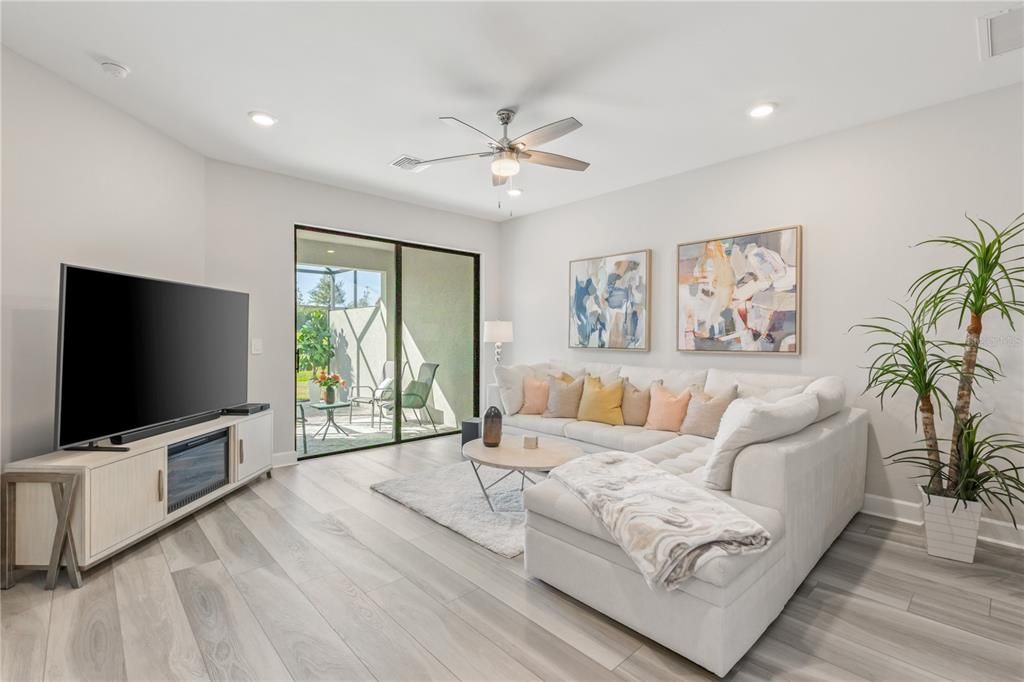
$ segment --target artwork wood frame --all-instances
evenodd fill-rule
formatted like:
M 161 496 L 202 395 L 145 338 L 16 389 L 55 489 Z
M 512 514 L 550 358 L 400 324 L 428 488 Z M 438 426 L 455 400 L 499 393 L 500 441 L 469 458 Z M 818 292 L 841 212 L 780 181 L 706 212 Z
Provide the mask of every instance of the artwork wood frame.
M 684 352 L 707 353 L 740 353 L 791 357 L 800 355 L 802 347 L 802 225 L 791 225 L 678 244 L 676 251 L 677 270 L 676 289 L 676 350 Z M 714 269 L 715 262 L 729 266 L 720 269 L 723 275 L 720 279 Z
M 569 264 L 569 296 L 568 347 L 574 349 L 592 349 L 648 352 L 650 348 L 651 306 L 651 271 L 652 249 L 643 249 L 572 260 Z M 609 274 L 614 276 L 609 291 Z M 583 333 L 587 335 L 586 342 L 581 341 Z M 614 286 L 624 282 L 626 286 Z

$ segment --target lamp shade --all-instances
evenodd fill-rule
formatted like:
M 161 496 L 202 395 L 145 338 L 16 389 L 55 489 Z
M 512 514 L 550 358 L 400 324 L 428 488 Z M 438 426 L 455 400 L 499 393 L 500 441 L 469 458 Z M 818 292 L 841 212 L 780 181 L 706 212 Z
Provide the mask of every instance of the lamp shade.
M 511 321 L 505 321 L 498 320 L 494 321 L 484 321 L 484 333 L 483 338 L 484 342 L 493 343 L 505 343 L 512 342 L 514 337 L 513 332 L 513 325 Z

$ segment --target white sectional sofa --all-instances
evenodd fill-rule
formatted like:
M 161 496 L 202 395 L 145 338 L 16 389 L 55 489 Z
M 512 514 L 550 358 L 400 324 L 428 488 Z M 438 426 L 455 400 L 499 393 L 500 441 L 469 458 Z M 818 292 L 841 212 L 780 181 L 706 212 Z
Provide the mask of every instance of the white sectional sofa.
M 811 569 L 863 504 L 867 441 L 867 412 L 846 406 L 840 380 L 826 381 L 832 395 L 820 396 L 817 421 L 798 432 L 773 441 L 749 445 L 740 451 L 733 468 L 731 490 L 711 492 L 764 526 L 773 536 L 769 548 L 763 553 L 716 558 L 706 563 L 678 591 L 652 591 L 633 564 L 587 507 L 558 482 L 546 480 L 526 491 L 525 565 L 527 572 L 721 676 L 726 675 L 778 615 Z M 570 440 L 587 452 L 614 450 L 633 452 L 700 486 L 711 440 L 697 436 L 531 415 L 505 415 L 505 433 L 525 433 Z M 658 378 L 676 391 L 698 382 L 710 393 L 736 384 L 740 396 L 770 400 L 774 391 L 808 390 L 815 377 L 730 372 L 719 370 L 692 372 L 623 366 L 619 374 L 641 387 Z M 615 368 L 603 364 L 584 367 L 589 373 L 606 375 Z

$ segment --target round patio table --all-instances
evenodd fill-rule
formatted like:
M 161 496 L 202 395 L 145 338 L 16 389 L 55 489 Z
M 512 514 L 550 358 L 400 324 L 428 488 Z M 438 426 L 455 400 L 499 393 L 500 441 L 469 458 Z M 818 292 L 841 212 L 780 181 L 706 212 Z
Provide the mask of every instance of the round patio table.
M 326 412 L 327 418 L 325 424 L 316 431 L 313 435 L 314 440 L 317 436 L 321 436 L 321 440 L 325 440 L 331 428 L 343 435 L 348 436 L 353 435 L 335 421 L 335 411 L 340 408 L 352 408 L 352 401 L 342 401 L 331 403 L 320 402 L 318 401 L 309 403 L 309 407 Z

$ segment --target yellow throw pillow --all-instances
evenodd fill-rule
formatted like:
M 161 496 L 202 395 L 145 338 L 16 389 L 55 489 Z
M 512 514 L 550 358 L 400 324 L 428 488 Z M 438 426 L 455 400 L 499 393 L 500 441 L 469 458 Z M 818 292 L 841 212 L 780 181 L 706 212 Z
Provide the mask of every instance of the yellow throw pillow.
M 623 414 L 621 410 L 624 385 L 621 379 L 605 387 L 599 377 L 588 376 L 585 381 L 577 419 L 614 425 L 624 425 Z

